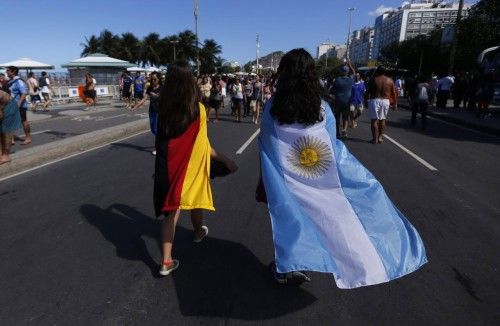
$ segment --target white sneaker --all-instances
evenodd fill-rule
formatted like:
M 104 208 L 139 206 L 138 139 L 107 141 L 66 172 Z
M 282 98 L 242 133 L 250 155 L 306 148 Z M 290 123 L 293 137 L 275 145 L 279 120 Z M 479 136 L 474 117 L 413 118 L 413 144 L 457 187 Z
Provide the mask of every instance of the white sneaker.
M 166 276 L 168 275 L 179 267 L 179 261 L 177 260 L 172 260 L 172 264 L 165 264 L 165 262 L 162 263 L 159 273 L 162 276 Z

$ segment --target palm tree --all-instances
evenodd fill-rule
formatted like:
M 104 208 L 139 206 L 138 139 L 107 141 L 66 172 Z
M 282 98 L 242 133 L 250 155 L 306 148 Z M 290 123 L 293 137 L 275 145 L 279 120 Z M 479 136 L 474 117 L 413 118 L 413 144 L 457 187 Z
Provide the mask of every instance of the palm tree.
M 160 64 L 161 60 L 160 55 L 160 39 L 159 34 L 155 33 L 150 33 L 143 39 L 141 43 L 140 60 L 143 66 L 147 64 L 152 66 L 156 66 Z
M 179 41 L 176 47 L 177 53 L 177 60 L 188 62 L 195 62 L 196 60 L 197 47 L 196 46 L 196 35 L 189 30 L 185 30 L 187 31 L 180 32 L 177 37 Z
M 80 43 L 80 45 L 84 48 L 82 52 L 81 53 L 81 57 L 84 57 L 90 54 L 99 52 L 100 48 L 100 43 L 98 39 L 95 35 L 93 35 L 89 38 L 85 37 L 85 43 Z
M 101 52 L 110 56 L 114 57 L 118 55 L 119 53 L 118 48 L 120 40 L 118 36 L 114 35 L 113 33 L 106 29 L 99 34 L 100 52 Z
M 179 40 L 177 36 L 175 35 L 171 35 L 173 36 L 167 36 L 160 40 L 160 52 L 161 62 L 159 62 L 163 65 L 168 65 L 174 62 L 174 49 L 175 51 L 175 55 L 176 59 L 178 58 L 179 48 Z M 175 46 L 174 44 L 175 41 Z
M 200 71 L 202 74 L 213 73 L 215 70 L 216 65 L 218 60 L 217 56 L 222 52 L 222 47 L 216 43 L 214 39 L 208 39 L 204 41 L 203 46 L 200 51 Z
M 140 59 L 140 55 L 141 45 L 139 40 L 133 33 L 127 32 L 128 33 L 123 33 L 119 39 L 119 46 L 117 52 L 117 58 L 128 61 L 134 63 L 138 63 Z

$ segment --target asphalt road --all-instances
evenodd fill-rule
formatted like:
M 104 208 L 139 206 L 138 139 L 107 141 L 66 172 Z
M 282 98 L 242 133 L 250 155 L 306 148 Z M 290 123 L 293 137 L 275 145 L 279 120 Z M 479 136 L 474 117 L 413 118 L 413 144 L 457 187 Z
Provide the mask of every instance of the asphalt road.
M 183 214 L 178 227 L 173 252 L 180 261 L 180 268 L 170 276 L 158 279 L 159 245 L 159 220 L 154 218 L 152 203 L 152 181 L 153 157 L 150 153 L 153 137 L 147 134 L 128 139 L 7 180 L 0 183 L 0 307 L 0 320 L 3 325 L 89 324 L 212 325 L 241 324 L 347 325 L 494 325 L 500 321 L 500 283 L 498 279 L 500 238 L 500 178 L 500 139 L 430 119 L 427 133 L 409 127 L 409 111 L 391 112 L 387 135 L 438 170 L 428 168 L 386 138 L 383 144 L 372 145 L 366 113 L 358 128 L 350 131 L 346 144 L 352 152 L 381 182 L 392 199 L 418 230 L 426 246 L 429 263 L 415 273 L 389 283 L 352 290 L 341 290 L 336 288 L 332 275 L 313 273 L 311 282 L 300 287 L 278 287 L 271 278 L 267 267 L 273 258 L 271 228 L 265 205 L 255 203 L 254 194 L 258 173 L 257 146 L 254 140 L 241 155 L 234 154 L 258 127 L 249 123 L 236 124 L 226 115 L 223 121 L 209 125 L 209 136 L 214 147 L 234 158 L 241 167 L 236 174 L 214 180 L 212 184 L 217 212 L 207 214 L 209 237 L 200 244 L 193 244 L 188 214 Z

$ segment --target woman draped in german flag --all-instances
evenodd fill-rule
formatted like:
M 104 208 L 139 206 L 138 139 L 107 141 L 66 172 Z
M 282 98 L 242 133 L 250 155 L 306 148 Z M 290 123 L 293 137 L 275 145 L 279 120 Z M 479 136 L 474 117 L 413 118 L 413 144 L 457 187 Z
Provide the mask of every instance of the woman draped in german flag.
M 159 112 L 159 126 L 156 138 L 156 146 L 157 152 L 155 164 L 154 203 L 157 216 L 164 215 L 161 229 L 163 258 L 159 275 L 168 275 L 179 266 L 179 261 L 172 258 L 172 246 L 176 226 L 181 210 L 190 210 L 194 233 L 193 242 L 200 242 L 208 233 L 208 229 L 203 223 L 203 209 L 214 211 L 211 189 L 209 180 L 211 159 L 223 163 L 231 173 L 237 170 L 236 163 L 211 148 L 207 133 L 207 123 L 205 107 L 200 103 L 201 95 L 191 71 L 186 66 L 171 66 L 167 74 L 161 92 Z

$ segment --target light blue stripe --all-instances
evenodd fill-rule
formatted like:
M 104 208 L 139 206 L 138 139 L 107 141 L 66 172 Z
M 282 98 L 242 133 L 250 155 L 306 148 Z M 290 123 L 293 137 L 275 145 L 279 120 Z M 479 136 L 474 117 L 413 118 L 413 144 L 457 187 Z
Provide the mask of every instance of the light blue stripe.
M 323 103 L 326 114 L 326 126 L 334 148 L 338 174 L 345 196 L 355 212 L 383 263 L 389 279 L 397 278 L 417 269 L 427 261 L 422 241 L 415 229 L 389 199 L 380 183 L 373 176 L 346 148 L 343 143 L 335 139 L 335 118 L 327 104 Z M 309 270 L 332 273 L 338 276 L 338 269 L 333 259 L 326 249 L 325 241 L 316 227 L 305 213 L 292 193 L 287 188 L 280 162 L 278 140 L 274 122 L 269 112 L 272 103 L 268 102 L 264 108 L 259 142 L 263 179 L 268 199 L 274 238 L 276 263 L 279 272 L 298 270 Z
M 324 103 L 326 107 L 326 126 L 333 144 L 337 163 L 339 178 L 345 195 L 361 222 L 378 253 L 384 265 L 389 279 L 398 278 L 417 269 L 427 262 L 424 245 L 417 231 L 394 205 L 388 197 L 382 186 L 370 172 L 350 153 L 342 142 L 336 139 L 335 119 L 328 104 Z

